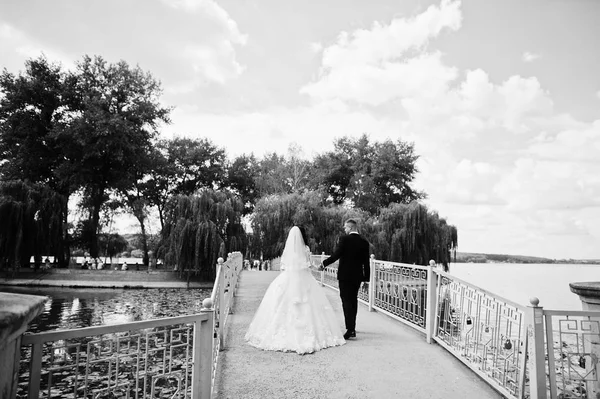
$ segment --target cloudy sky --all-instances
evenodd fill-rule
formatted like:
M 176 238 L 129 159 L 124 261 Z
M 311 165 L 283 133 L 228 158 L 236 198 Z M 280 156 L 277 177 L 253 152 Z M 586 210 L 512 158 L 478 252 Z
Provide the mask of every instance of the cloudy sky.
M 414 142 L 420 158 L 416 185 L 430 195 L 426 203 L 458 228 L 460 251 L 518 254 L 559 258 L 600 258 L 600 23 L 600 1 L 593 0 L 471 0 L 464 1 L 394 0 L 340 0 L 291 2 L 278 0 L 88 0 L 32 0 L 0 1 L 0 65 L 13 73 L 23 69 L 24 61 L 42 53 L 69 68 L 85 54 L 98 54 L 113 62 L 122 59 L 149 71 L 163 83 L 165 104 L 173 106 L 172 124 L 161 129 L 165 136 L 207 137 L 225 148 L 231 156 L 251 152 L 259 156 L 269 151 L 284 153 L 292 142 L 301 145 L 308 156 L 331 149 L 334 138 L 369 134 L 372 140 L 397 139 Z

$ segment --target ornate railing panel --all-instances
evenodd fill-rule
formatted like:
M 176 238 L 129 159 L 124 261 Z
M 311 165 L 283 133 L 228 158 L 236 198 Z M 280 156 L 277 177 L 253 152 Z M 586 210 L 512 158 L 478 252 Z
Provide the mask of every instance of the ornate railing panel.
M 526 324 L 524 318 L 524 307 L 458 279 L 445 272 L 435 270 L 439 274 L 437 289 L 437 307 L 434 339 L 480 375 L 489 383 L 508 397 L 521 397 L 524 374 L 524 341 L 526 330 Z
M 30 373 L 21 373 L 19 397 L 42 398 L 110 398 L 116 397 L 139 398 L 192 398 L 192 391 L 199 393 L 199 387 L 194 385 L 194 380 L 200 381 L 200 363 L 205 362 L 204 367 L 210 366 L 209 358 L 212 348 L 203 348 L 199 341 L 202 329 L 210 326 L 210 312 L 201 314 L 114 325 L 23 335 L 22 345 L 31 347 L 31 356 L 23 359 L 23 366 L 30 365 Z M 211 335 L 211 331 L 204 331 L 204 335 Z
M 412 324 L 418 329 L 423 331 L 426 323 L 427 301 L 427 278 L 428 274 L 427 267 L 389 262 L 376 260 L 372 260 L 371 265 L 374 270 L 374 307 L 384 311 L 395 317 Z M 363 284 L 363 291 L 359 294 L 363 294 L 368 302 L 368 284 Z
M 571 398 L 587 398 L 596 397 L 598 382 L 598 357 L 600 353 L 600 318 L 598 312 L 575 311 L 556 311 L 544 310 L 547 356 L 547 373 L 549 377 L 549 397 L 566 399 Z

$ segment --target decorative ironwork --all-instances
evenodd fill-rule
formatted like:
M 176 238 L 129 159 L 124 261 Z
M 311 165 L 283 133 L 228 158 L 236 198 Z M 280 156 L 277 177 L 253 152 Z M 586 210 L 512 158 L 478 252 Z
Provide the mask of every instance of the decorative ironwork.
M 455 278 L 444 272 L 436 271 L 439 275 L 437 291 L 436 333 L 434 339 L 477 372 L 491 384 L 497 387 L 509 397 L 519 397 L 522 383 L 524 347 L 523 342 L 525 332 L 524 307 L 504 299 L 463 281 Z
M 122 324 L 23 335 L 18 398 L 142 398 L 209 398 L 213 389 L 223 335 L 243 263 L 243 256 L 237 252 L 229 254 L 227 261 L 219 260 L 217 275 L 210 300 L 205 313 Z
M 409 322 L 421 329 L 425 328 L 427 300 L 427 278 L 428 274 L 427 267 L 374 260 L 370 266 L 375 268 L 375 274 L 374 287 L 375 291 L 374 307 L 388 312 L 392 315 Z M 366 297 L 368 302 L 368 288 L 365 288 L 363 293 Z
M 22 366 L 26 367 L 30 364 L 30 373 L 21 373 L 19 398 L 29 397 L 50 398 L 92 398 L 96 399 L 117 397 L 138 398 L 191 398 L 194 351 L 194 328 L 200 328 L 202 322 L 208 320 L 209 314 L 194 315 L 115 325 L 24 335 L 21 343 L 25 346 L 32 345 L 32 354 L 23 359 Z M 29 393 L 23 390 L 29 386 Z M 42 378 L 34 380 L 36 375 Z
M 551 386 L 549 388 L 557 397 L 565 399 L 572 398 L 585 398 L 596 397 L 597 393 L 593 392 L 598 380 L 598 360 L 600 340 L 600 322 L 597 311 L 595 317 L 584 314 L 591 312 L 575 311 L 550 311 L 544 310 L 546 325 L 547 369 Z

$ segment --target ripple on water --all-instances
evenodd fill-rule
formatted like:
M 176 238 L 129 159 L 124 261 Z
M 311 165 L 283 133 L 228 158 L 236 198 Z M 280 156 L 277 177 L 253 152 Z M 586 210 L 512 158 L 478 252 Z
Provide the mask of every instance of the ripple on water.
M 2 287 L 0 291 L 36 295 L 42 295 L 50 298 L 45 307 L 44 312 L 31 323 L 28 332 L 39 332 L 51 330 L 79 328 L 93 326 L 114 324 L 199 313 L 201 309 L 202 300 L 209 296 L 211 292 L 209 289 L 178 289 L 170 288 L 148 289 L 103 289 L 50 287 Z

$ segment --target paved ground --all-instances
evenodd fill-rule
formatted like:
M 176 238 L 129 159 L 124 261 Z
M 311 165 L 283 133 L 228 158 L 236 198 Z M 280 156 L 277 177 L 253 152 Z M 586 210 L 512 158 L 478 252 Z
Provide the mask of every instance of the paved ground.
M 244 342 L 243 337 L 266 289 L 279 272 L 260 272 L 242 271 L 239 290 L 235 300 L 233 313 L 230 317 L 216 382 L 217 398 L 224 399 L 283 398 L 377 399 L 398 398 L 473 398 L 482 399 L 503 397 L 440 346 L 426 343 L 424 335 L 382 314 L 368 311 L 365 305 L 360 305 L 357 321 L 357 338 L 340 347 L 329 348 L 309 355 L 264 351 L 251 347 Z M 341 304 L 337 292 L 327 288 L 323 288 L 335 309 L 339 323 L 343 326 Z

